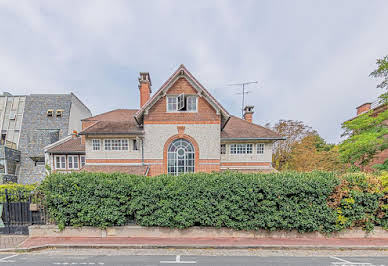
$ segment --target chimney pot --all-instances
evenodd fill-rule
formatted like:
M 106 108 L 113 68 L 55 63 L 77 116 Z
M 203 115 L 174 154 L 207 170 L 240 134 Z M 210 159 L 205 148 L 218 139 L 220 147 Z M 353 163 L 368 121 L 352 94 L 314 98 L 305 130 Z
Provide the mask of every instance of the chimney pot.
M 245 120 L 251 123 L 252 123 L 253 119 L 253 115 L 254 111 L 253 112 L 254 106 L 245 106 L 244 110 L 244 114 L 243 116 Z
M 152 83 L 151 82 L 150 76 L 148 72 L 140 72 L 139 82 L 140 98 L 140 108 L 144 106 L 145 103 L 149 100 L 151 92 L 152 92 L 151 87 Z
M 371 104 L 373 103 L 368 103 L 370 102 L 366 103 L 365 103 L 356 108 L 357 110 L 357 115 L 359 115 L 370 110 L 371 108 Z

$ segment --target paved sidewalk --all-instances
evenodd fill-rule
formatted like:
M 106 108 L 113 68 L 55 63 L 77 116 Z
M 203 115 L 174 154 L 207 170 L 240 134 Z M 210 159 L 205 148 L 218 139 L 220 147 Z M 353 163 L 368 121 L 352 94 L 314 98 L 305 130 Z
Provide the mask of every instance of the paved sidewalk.
M 18 246 L 29 237 L 25 235 L 0 235 L 0 249 L 12 248 L 16 248 Z
M 104 248 L 102 247 L 113 248 L 115 247 L 120 248 L 126 247 L 137 248 L 265 248 L 312 249 L 316 248 L 327 249 L 384 249 L 388 250 L 388 239 L 384 238 L 378 239 L 357 238 L 351 239 L 328 238 L 326 239 L 307 239 L 303 238 L 287 239 L 263 238 L 258 239 L 248 238 L 156 238 L 146 237 L 142 238 L 136 237 L 107 237 L 103 238 L 93 237 L 31 237 L 20 246 L 21 248 L 44 247 L 65 247 Z

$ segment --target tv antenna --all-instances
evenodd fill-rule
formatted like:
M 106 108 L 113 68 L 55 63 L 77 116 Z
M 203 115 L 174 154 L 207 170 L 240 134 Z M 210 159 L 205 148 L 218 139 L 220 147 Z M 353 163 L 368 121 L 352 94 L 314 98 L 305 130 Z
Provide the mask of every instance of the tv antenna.
M 244 112 L 245 96 L 245 94 L 248 94 L 252 92 L 250 91 L 246 91 L 245 88 L 247 85 L 252 84 L 256 84 L 259 82 L 257 81 L 252 81 L 250 82 L 246 82 L 231 84 L 227 84 L 230 86 L 242 86 L 242 92 L 241 92 L 237 94 L 242 94 L 242 98 L 241 115 L 243 119 Z

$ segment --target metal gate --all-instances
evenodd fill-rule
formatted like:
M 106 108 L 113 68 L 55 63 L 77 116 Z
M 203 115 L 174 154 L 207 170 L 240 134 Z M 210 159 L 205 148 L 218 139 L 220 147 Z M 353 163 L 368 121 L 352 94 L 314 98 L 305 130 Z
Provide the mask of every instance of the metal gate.
M 5 192 L 0 192 L 0 211 L 1 215 L 0 228 L 0 234 L 28 234 L 28 226 L 35 224 L 45 224 L 45 212 L 42 204 L 40 198 L 36 194 L 29 192 L 11 192 L 6 189 L 5 188 Z

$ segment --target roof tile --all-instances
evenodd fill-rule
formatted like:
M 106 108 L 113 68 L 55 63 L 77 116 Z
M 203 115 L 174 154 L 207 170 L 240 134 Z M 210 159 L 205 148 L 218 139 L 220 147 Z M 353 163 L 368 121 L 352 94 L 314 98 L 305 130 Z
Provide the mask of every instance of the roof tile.
M 235 116 L 231 116 L 230 119 L 221 133 L 221 139 L 245 138 L 249 138 L 278 139 L 283 139 L 280 135 L 275 132 L 271 130 L 256 124 L 247 121 L 239 118 Z
M 75 138 L 72 138 L 48 150 L 49 153 L 64 153 L 62 154 L 69 153 L 77 153 L 84 154 L 85 152 L 85 145 L 83 144 L 81 144 L 81 138 L 79 137 Z

